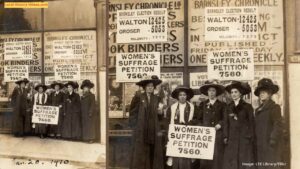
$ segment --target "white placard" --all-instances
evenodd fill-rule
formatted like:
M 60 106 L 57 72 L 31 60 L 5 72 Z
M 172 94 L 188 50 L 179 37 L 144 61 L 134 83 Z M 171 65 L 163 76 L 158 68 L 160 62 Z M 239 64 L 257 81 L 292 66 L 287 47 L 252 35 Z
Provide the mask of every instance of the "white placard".
M 204 159 L 211 160 L 213 159 L 215 139 L 216 132 L 215 128 L 211 127 L 192 126 L 182 125 L 178 125 L 170 124 L 169 126 L 169 130 L 168 137 L 169 141 L 167 145 L 167 153 L 166 151 L 167 156 L 176 157 L 180 157 L 196 159 Z
M 53 55 L 52 53 L 53 59 L 80 59 L 80 61 L 83 57 L 83 54 L 87 52 L 87 48 L 86 50 L 83 46 L 83 42 L 78 40 L 57 40 L 53 41 L 53 51 L 52 49 Z
M 147 42 L 152 42 L 167 41 L 167 20 L 168 22 L 167 13 L 167 8 L 158 8 L 156 9 L 145 9 L 123 10 L 117 10 L 117 43 L 126 43 Z
M 208 79 L 229 80 L 254 80 L 254 69 L 253 52 L 252 48 L 247 50 L 232 50 L 220 51 L 208 52 L 208 63 L 207 67 L 208 71 Z
M 198 89 L 204 84 L 206 80 L 208 80 L 207 72 L 196 72 L 194 73 L 190 73 L 190 87 L 193 89 Z
M 75 81 L 80 80 L 80 64 L 73 64 L 71 65 L 54 65 L 55 79 L 57 81 Z
M 28 65 L 18 65 L 16 66 L 4 66 L 4 81 L 7 82 L 14 82 L 18 80 L 26 78 L 28 79 L 29 77 L 29 70 Z
M 146 76 L 156 75 L 160 78 L 160 53 L 158 52 L 148 52 L 144 53 L 121 53 L 117 54 L 116 59 L 117 64 L 116 67 L 116 81 L 119 82 L 137 82 Z
M 32 123 L 47 124 L 57 125 L 58 124 L 59 108 L 60 107 L 54 106 L 48 106 L 38 105 L 34 105 L 33 108 Z
M 206 7 L 205 10 L 205 41 L 224 41 L 245 40 L 258 40 L 258 7 Z
M 27 60 L 32 59 L 33 53 L 33 45 L 32 41 L 19 41 L 15 42 L 4 42 L 4 60 Z

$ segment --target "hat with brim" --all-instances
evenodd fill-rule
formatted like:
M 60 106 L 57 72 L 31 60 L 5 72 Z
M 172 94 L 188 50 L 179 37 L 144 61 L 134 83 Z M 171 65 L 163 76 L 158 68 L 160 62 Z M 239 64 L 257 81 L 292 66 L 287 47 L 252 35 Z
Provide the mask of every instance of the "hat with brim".
M 270 91 L 272 95 L 278 92 L 279 90 L 279 86 L 274 84 L 272 80 L 267 78 L 262 78 L 264 79 L 259 80 L 258 85 L 255 90 L 254 93 L 257 97 L 258 95 L 259 97 L 260 91 L 264 90 L 262 91 Z
M 62 85 L 64 84 L 56 81 L 54 82 L 49 86 L 54 89 L 57 84 L 61 90 L 62 89 L 64 85 Z
M 194 94 L 193 90 L 191 88 L 183 86 L 179 86 L 175 88 L 175 89 L 171 94 L 171 95 L 174 99 L 178 99 L 178 98 L 180 92 L 185 92 L 187 95 L 187 100 L 191 100 L 189 99 L 193 98 Z
M 79 87 L 79 86 L 77 82 L 69 81 L 67 83 L 66 82 L 64 86 L 67 87 L 70 85 L 75 89 Z
M 29 80 L 26 78 L 22 79 L 21 79 L 15 82 L 16 84 L 20 85 L 21 83 L 25 83 L 25 84 L 29 83 Z
M 83 89 L 84 87 L 93 88 L 94 86 L 94 84 L 89 80 L 84 80 L 82 83 L 80 88 Z
M 249 84 L 244 82 L 236 81 L 232 81 L 231 84 L 226 86 L 225 89 L 226 91 L 230 93 L 232 89 L 236 89 L 239 90 L 242 95 L 245 95 L 251 93 L 251 88 Z
M 159 76 L 153 75 L 152 76 L 148 76 L 144 77 L 141 81 L 137 82 L 136 85 L 144 87 L 145 86 L 150 83 L 153 83 L 154 87 L 155 86 L 159 85 L 162 81 L 157 77 Z
M 225 88 L 225 87 L 219 84 L 218 80 L 217 80 L 213 79 L 215 80 L 210 80 L 206 81 L 204 85 L 199 88 L 201 89 L 199 89 L 202 95 L 203 94 L 207 96 L 208 94 L 208 89 L 211 88 L 215 88 L 216 90 L 216 95 L 218 96 L 222 94 L 223 92 L 224 94 Z
M 34 89 L 37 91 L 38 91 L 40 87 L 42 87 L 44 92 L 45 91 L 47 90 L 47 86 L 43 84 L 39 84 L 37 85 L 36 85 Z

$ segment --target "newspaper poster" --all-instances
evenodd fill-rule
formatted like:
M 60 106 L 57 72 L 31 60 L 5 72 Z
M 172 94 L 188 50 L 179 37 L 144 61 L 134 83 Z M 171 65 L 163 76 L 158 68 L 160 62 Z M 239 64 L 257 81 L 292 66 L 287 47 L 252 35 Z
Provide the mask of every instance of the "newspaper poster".
M 0 74 L 4 74 L 4 66 L 25 66 L 25 65 L 29 66 L 29 73 L 41 73 L 42 71 L 42 38 L 42 34 L 40 33 L 19 33 L 15 34 L 0 34 Z M 5 46 L 7 46 L 7 49 L 5 49 Z M 17 50 L 14 49 L 19 49 Z
M 54 65 L 59 64 L 80 64 L 81 68 L 81 72 L 97 72 L 97 60 L 96 31 L 62 31 L 60 32 L 46 32 L 45 35 L 45 44 L 44 42 L 45 49 L 44 53 L 45 61 L 44 69 L 45 73 L 54 73 Z
M 33 45 L 32 41 L 21 41 L 19 42 L 5 42 L 4 45 L 4 60 L 23 60 L 32 59 L 33 53 Z
M 47 124 L 57 125 L 58 124 L 59 108 L 60 107 L 54 106 L 50 106 L 38 105 L 34 105 L 33 109 L 32 122 L 32 123 Z
M 117 43 L 129 43 L 148 42 L 152 42 L 167 41 L 167 23 L 168 19 L 167 14 L 167 8 L 158 8 L 156 9 L 145 9 L 123 10 L 117 10 Z
M 258 7 L 206 7 L 205 10 L 205 41 L 229 41 L 236 40 L 234 41 L 243 40 L 258 40 L 258 20 L 257 16 L 258 12 Z
M 167 153 L 166 151 L 167 156 L 176 157 L 180 157 L 196 159 L 202 159 L 211 160 L 213 159 L 215 142 L 215 138 L 216 132 L 215 128 L 211 127 L 194 126 L 184 125 L 180 125 L 170 124 L 169 126 L 169 130 L 168 137 L 169 141 L 167 145 Z
M 210 1 L 196 0 L 192 0 L 189 4 L 189 29 L 188 33 L 189 41 L 189 66 L 206 66 L 207 60 L 207 53 L 210 51 L 229 50 L 242 49 L 253 49 L 253 56 L 255 65 L 284 65 L 284 38 L 283 1 L 272 1 L 275 3 L 270 6 L 266 3 L 260 3 L 266 1 L 243 1 L 239 0 L 233 1 L 226 1 L 216 0 Z M 226 16 L 223 12 L 227 12 Z M 209 18 L 211 22 L 207 22 Z
M 88 50 L 84 48 L 83 43 L 82 41 L 78 40 L 56 40 L 54 41 L 53 42 L 53 51 L 52 57 L 53 55 L 53 60 L 60 59 L 78 59 L 81 61 L 82 57 L 83 59 L 83 54 Z
M 155 75 L 159 76 L 160 74 L 160 53 L 156 52 L 149 52 L 147 53 L 121 53 L 117 54 L 117 55 L 116 78 L 117 82 L 136 82 L 147 76 Z
M 208 53 L 208 63 L 207 67 L 208 79 L 229 80 L 254 80 L 254 67 L 253 54 L 253 50 L 249 49 L 251 50 L 239 50 L 217 51 L 213 51 Z
M 55 76 L 55 80 L 58 81 L 75 81 L 80 80 L 80 64 L 75 64 L 71 65 L 54 65 Z
M 29 69 L 27 65 L 22 65 L 24 66 L 19 65 L 17 66 L 4 66 L 4 81 L 7 82 L 14 82 L 18 80 L 26 78 L 28 79 L 29 75 Z
M 119 53 L 127 53 L 150 52 L 160 52 L 160 58 L 161 67 L 180 67 L 184 65 L 184 0 L 153 0 L 148 2 L 127 0 L 111 0 L 108 6 L 109 14 L 109 36 L 108 34 L 109 42 L 109 57 L 107 61 L 108 68 L 115 68 L 117 64 L 116 63 L 116 55 Z M 118 24 L 118 11 L 137 11 L 141 10 L 144 11 L 151 10 L 149 11 L 162 10 L 167 9 L 167 30 L 167 41 L 139 42 L 131 43 L 129 40 L 124 43 L 118 43 L 117 38 L 119 29 Z M 152 25 L 148 25 L 146 28 L 148 29 Z M 141 36 L 148 36 L 148 33 Z M 125 34 L 124 34 L 124 36 L 130 36 Z M 136 25 L 135 28 L 139 28 Z
M 206 80 L 208 80 L 207 73 L 208 72 L 192 72 L 194 73 L 190 73 L 190 87 L 193 89 L 199 89 L 199 87 L 203 85 Z

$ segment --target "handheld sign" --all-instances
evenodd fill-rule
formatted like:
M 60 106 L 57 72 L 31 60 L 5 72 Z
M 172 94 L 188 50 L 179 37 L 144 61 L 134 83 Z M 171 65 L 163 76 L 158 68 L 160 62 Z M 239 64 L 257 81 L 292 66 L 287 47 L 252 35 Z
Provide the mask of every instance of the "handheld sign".
M 202 159 L 211 160 L 213 159 L 215 139 L 215 135 L 216 133 L 215 128 L 211 127 L 191 126 L 170 124 L 169 126 L 169 130 L 168 137 L 169 141 L 167 145 L 167 156 L 174 157 L 180 157 L 198 159 Z
M 59 108 L 60 107 L 54 106 L 48 106 L 38 105 L 34 105 L 33 110 L 32 123 L 49 124 L 56 125 L 58 124 Z

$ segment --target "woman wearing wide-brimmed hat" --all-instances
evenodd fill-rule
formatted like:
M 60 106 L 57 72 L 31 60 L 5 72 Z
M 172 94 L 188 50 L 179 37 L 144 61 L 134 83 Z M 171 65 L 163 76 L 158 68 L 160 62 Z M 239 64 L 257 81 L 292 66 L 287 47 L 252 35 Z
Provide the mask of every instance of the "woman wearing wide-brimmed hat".
M 38 92 L 35 94 L 34 95 L 34 99 L 33 106 L 38 105 L 47 105 L 49 104 L 48 95 L 44 92 L 47 90 L 47 86 L 43 84 L 37 84 L 34 89 Z M 34 132 L 36 134 L 40 136 L 40 138 L 44 138 L 44 137 L 47 133 L 47 125 L 45 124 L 33 124 Z
M 207 80 L 200 88 L 200 93 L 208 97 L 209 98 L 205 101 L 200 103 L 199 109 L 197 111 L 197 116 L 201 126 L 210 127 L 214 127 L 216 130 L 216 136 L 214 152 L 213 160 L 201 160 L 200 163 L 200 169 L 222 169 L 223 161 L 224 148 L 223 137 L 224 120 L 226 104 L 220 101 L 217 97 L 221 95 L 225 92 L 225 87 L 221 85 L 219 81 L 215 79 L 211 79 L 213 80 Z
M 90 90 L 94 87 L 94 83 L 93 83 L 89 80 L 84 80 L 82 83 L 80 88 L 83 90 L 83 94 L 81 97 L 81 104 L 82 124 L 82 137 L 83 141 L 90 142 L 88 143 L 93 143 L 96 138 L 96 128 L 95 130 L 96 125 L 96 121 L 95 102 L 95 96 Z
M 164 168 L 162 136 L 160 127 L 159 123 L 163 115 L 162 110 L 162 106 L 159 96 L 154 94 L 154 90 L 159 83 L 163 82 L 156 76 L 146 77 L 137 83 L 136 84 L 144 89 L 145 93 L 137 93 L 133 98 L 131 102 L 130 109 L 129 125 L 134 129 L 132 156 L 131 158 L 130 169 L 162 169 Z
M 62 126 L 62 137 L 66 139 L 79 140 L 81 139 L 82 130 L 81 119 L 81 111 L 80 97 L 78 93 L 75 93 L 75 88 L 76 90 L 79 86 L 77 82 L 70 81 L 65 84 L 65 86 L 67 89 L 67 93 L 65 94 L 64 103 L 64 118 Z
M 255 111 L 256 140 L 257 148 L 256 147 L 257 153 L 257 161 L 263 163 L 267 162 L 268 163 L 273 163 L 282 162 L 281 155 L 281 147 L 282 125 L 281 109 L 279 105 L 274 102 L 271 98 L 273 94 L 278 93 L 279 89 L 278 85 L 274 84 L 272 80 L 267 78 L 262 78 L 264 79 L 259 80 L 258 85 L 255 90 L 254 94 L 258 97 L 261 103 L 259 107 Z M 264 166 L 263 169 L 276 169 L 281 168 L 280 166 L 276 167 L 272 166 Z
M 14 89 L 12 93 L 11 100 L 11 104 L 13 108 L 12 125 L 12 132 L 15 136 L 19 137 L 29 133 L 31 130 L 31 125 L 27 123 L 26 122 L 28 118 L 31 119 L 30 112 L 27 112 L 27 110 L 30 106 L 28 103 L 28 92 L 25 87 L 28 82 L 29 84 L 29 80 L 25 78 L 26 79 L 21 79 L 15 82 L 17 85 Z
M 184 125 L 194 125 L 195 123 L 194 111 L 195 109 L 193 104 L 188 101 L 194 96 L 193 90 L 191 88 L 183 86 L 178 86 L 171 94 L 172 97 L 177 100 L 177 101 L 168 108 L 167 113 L 167 120 L 169 124 Z M 173 157 L 168 157 L 167 164 L 169 167 L 170 165 L 172 169 L 192 169 L 192 159 L 187 158 Z
M 50 125 L 49 128 L 49 135 L 50 137 L 54 137 L 61 138 L 62 134 L 62 130 L 63 114 L 64 97 L 64 93 L 61 91 L 64 85 L 63 84 L 63 83 L 56 81 L 54 81 L 50 86 L 54 91 L 51 93 L 49 98 L 50 100 L 50 105 L 59 107 L 59 111 L 58 124 L 56 125 Z
M 226 109 L 226 113 L 223 130 L 224 132 L 224 142 L 226 145 L 224 154 L 223 169 L 251 169 L 256 168 L 254 164 L 255 160 L 255 141 L 254 112 L 252 106 L 248 103 L 243 100 L 243 96 L 251 93 L 251 89 L 248 83 L 238 81 L 234 81 L 229 85 L 225 87 L 226 91 L 229 92 L 232 100 L 232 102 L 227 105 Z

